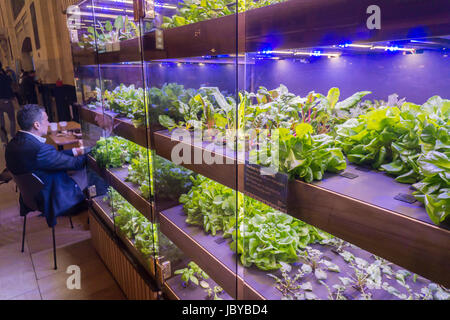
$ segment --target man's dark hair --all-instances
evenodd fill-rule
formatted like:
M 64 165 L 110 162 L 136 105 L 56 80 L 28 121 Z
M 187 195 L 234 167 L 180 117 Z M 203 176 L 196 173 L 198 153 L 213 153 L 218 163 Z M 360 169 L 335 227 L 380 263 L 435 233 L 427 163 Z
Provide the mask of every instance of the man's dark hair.
M 18 111 L 17 115 L 17 119 L 18 123 L 22 130 L 29 131 L 32 129 L 34 122 L 38 121 L 38 122 L 42 120 L 42 114 L 44 110 L 41 106 L 34 104 L 27 104 L 29 105 L 25 105 L 22 109 Z

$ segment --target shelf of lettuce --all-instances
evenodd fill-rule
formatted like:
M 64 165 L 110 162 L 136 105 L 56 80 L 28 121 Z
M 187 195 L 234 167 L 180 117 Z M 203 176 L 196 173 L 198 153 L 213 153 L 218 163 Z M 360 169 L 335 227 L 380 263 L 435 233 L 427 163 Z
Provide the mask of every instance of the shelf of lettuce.
M 206 232 L 199 227 L 186 223 L 186 216 L 181 205 L 160 213 L 159 218 L 161 231 L 186 254 L 191 258 L 225 290 L 232 298 L 249 300 L 262 299 L 281 299 L 289 295 L 294 296 L 299 299 L 331 299 L 334 286 L 349 285 L 345 282 L 355 278 L 355 266 L 361 263 L 360 271 L 372 265 L 372 269 L 383 268 L 388 264 L 391 271 L 385 270 L 386 274 L 376 272 L 369 277 L 379 277 L 375 282 L 373 290 L 366 288 L 366 294 L 370 293 L 372 299 L 398 299 L 390 292 L 395 292 L 400 295 L 407 294 L 408 290 L 398 285 L 395 273 L 413 275 L 391 263 L 377 257 L 368 252 L 342 241 L 329 242 L 325 245 L 316 243 L 308 246 L 309 260 L 300 259 L 292 264 L 282 264 L 281 269 L 267 270 L 261 270 L 254 265 L 244 268 L 240 260 L 231 248 L 235 245 L 230 238 L 223 239 L 223 233 L 219 232 L 214 236 Z M 339 294 L 348 299 L 359 299 L 364 297 L 364 291 L 356 286 L 349 286 Z M 412 292 L 420 292 L 421 288 L 427 286 L 431 283 L 420 276 L 420 281 L 412 281 L 412 276 L 407 284 Z M 279 279 L 294 279 L 298 274 L 297 284 L 291 283 L 292 287 L 285 288 L 286 283 L 275 281 L 273 275 Z M 351 264 L 350 259 L 355 259 Z
M 395 199 L 399 194 L 409 202 L 412 192 L 408 185 L 399 183 L 385 174 L 348 163 L 345 173 L 336 174 L 326 173 L 323 180 L 309 183 L 298 180 L 290 181 L 288 185 L 287 213 L 310 224 L 314 225 L 330 233 L 437 282 L 449 286 L 450 276 L 444 271 L 449 268 L 450 254 L 450 231 L 445 224 L 437 226 L 432 223 L 423 205 L 418 202 L 409 203 Z M 191 160 L 198 154 L 215 159 L 215 164 L 182 164 L 188 169 L 205 176 L 231 188 L 252 196 L 244 187 L 244 164 L 237 165 L 235 152 L 227 148 L 210 150 L 208 142 L 203 142 L 202 146 L 189 144 L 175 138 L 167 131 L 157 131 L 153 136 L 155 143 L 156 154 L 171 161 L 173 147 L 186 146 L 191 153 Z M 103 176 L 108 175 L 120 193 L 148 216 L 150 203 L 140 196 L 135 186 L 125 182 L 126 169 L 120 169 L 114 173 L 110 170 L 103 171 Z M 352 178 L 347 178 L 349 172 Z
M 253 288 L 255 286 L 248 286 L 247 281 L 243 281 L 242 272 L 233 271 L 233 266 L 237 266 L 237 259 L 229 252 L 231 259 L 226 250 L 228 245 L 220 241 L 223 247 L 222 249 L 214 248 L 219 244 L 209 237 L 194 238 L 202 234 L 201 230 L 197 227 L 189 226 L 184 222 L 183 211 L 181 206 L 160 212 L 157 219 L 160 223 L 161 230 L 172 241 L 188 254 L 206 270 L 215 279 L 224 279 L 217 282 L 223 284 L 225 289 L 234 297 L 243 298 L 233 294 L 234 287 L 230 285 L 239 273 L 238 282 L 243 286 L 246 298 L 260 298 L 265 297 Z M 118 169 L 108 169 L 105 170 L 116 183 L 115 188 L 119 190 L 123 188 L 129 189 L 135 196 L 139 193 L 135 185 L 131 185 L 124 181 L 128 170 Z M 366 170 L 358 171 L 355 166 L 351 166 L 355 173 L 361 175 L 372 181 L 371 173 L 382 177 L 388 186 L 397 183 L 388 177 L 376 172 L 371 172 Z M 330 179 L 337 178 L 337 181 L 346 181 L 340 179 L 348 179 L 338 175 L 331 175 Z M 221 170 L 211 170 L 210 172 L 220 173 L 226 177 L 230 174 Z M 165 135 L 166 139 L 170 139 L 167 132 L 162 134 L 161 132 L 156 135 Z M 377 190 L 385 190 L 387 186 L 377 186 Z M 117 170 L 122 171 L 121 178 L 117 178 Z M 212 251 L 215 254 L 225 254 L 225 256 L 218 257 L 211 254 Z M 170 143 L 167 140 L 164 145 L 171 149 Z M 221 180 L 220 176 L 213 176 L 214 180 Z M 340 190 L 339 182 L 335 185 L 331 185 Z M 229 149 L 227 156 L 231 157 L 233 153 Z M 326 176 L 322 183 L 326 182 L 329 177 Z M 312 212 L 311 216 L 317 215 L 317 212 Z M 354 192 L 353 188 L 349 188 L 350 192 Z M 188 167 L 191 169 L 196 169 L 196 167 Z M 307 184 L 297 181 L 295 183 Z M 402 183 L 397 185 L 405 187 Z M 109 171 L 115 170 L 115 174 Z M 157 151 L 162 149 L 157 147 Z M 356 181 L 356 179 L 351 179 L 351 181 Z M 129 195 L 128 199 L 133 199 Z M 200 166 L 201 169 L 206 166 Z M 157 137 L 155 141 L 159 141 Z M 95 160 L 90 159 L 91 162 Z
M 287 213 L 297 218 L 415 272 L 444 285 L 450 285 L 450 276 L 445 272 L 450 266 L 450 230 L 446 225 L 437 226 L 432 223 L 423 205 L 416 201 L 409 203 L 394 199 L 399 195 L 408 195 L 407 199 L 411 198 L 412 191 L 408 185 L 399 183 L 384 173 L 371 170 L 350 163 L 345 171 L 338 174 L 326 173 L 323 180 L 309 183 L 298 180 L 290 181 L 288 185 Z M 244 186 L 244 170 L 246 165 L 236 162 L 236 152 L 225 148 L 212 149 L 209 142 L 203 142 L 199 145 L 176 139 L 167 131 L 154 132 L 156 154 L 170 160 L 175 146 L 179 151 L 184 146 L 189 154 L 188 159 L 194 159 L 195 153 L 216 161 L 211 164 L 180 164 L 185 167 L 233 189 L 252 196 Z M 353 174 L 353 179 L 346 177 L 348 173 Z

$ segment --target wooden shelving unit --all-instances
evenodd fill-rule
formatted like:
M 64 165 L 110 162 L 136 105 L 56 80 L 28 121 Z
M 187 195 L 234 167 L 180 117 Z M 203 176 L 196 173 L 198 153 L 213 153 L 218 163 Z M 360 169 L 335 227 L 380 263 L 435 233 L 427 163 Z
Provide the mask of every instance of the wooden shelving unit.
M 376 1 L 383 13 L 383 27 L 379 30 L 368 30 L 366 26 L 367 14 L 365 9 L 374 1 L 328 0 L 305 0 L 301 1 L 289 1 L 239 14 L 197 23 L 164 31 L 164 50 L 155 49 L 155 33 L 148 33 L 139 38 L 121 42 L 120 51 L 99 53 L 89 50 L 74 50 L 74 62 L 75 66 L 140 61 L 150 62 L 155 60 L 185 58 L 225 54 L 234 55 L 264 50 L 270 44 L 272 50 L 303 48 L 341 44 L 352 38 L 367 43 L 397 39 L 401 40 L 410 38 L 412 30 L 418 26 L 425 30 L 427 38 L 450 35 L 450 24 L 448 18 L 450 2 L 437 0 L 405 2 L 388 0 Z M 429 219 L 425 209 L 420 203 L 406 203 L 393 199 L 399 194 L 411 194 L 409 187 L 380 172 L 364 170 L 360 167 L 349 164 L 346 171 L 358 175 L 352 180 L 338 174 L 327 174 L 322 181 L 309 184 L 298 180 L 290 181 L 288 186 L 287 213 L 409 270 L 450 288 L 450 229 L 448 225 L 435 226 Z M 235 299 L 267 299 L 280 298 L 273 291 L 273 286 L 266 291 L 267 282 L 260 282 L 258 273 L 242 268 L 225 243 L 216 244 L 214 237 L 203 234 L 197 228 L 185 224 L 181 207 L 175 207 L 165 210 L 152 210 L 152 200 L 143 199 L 135 186 L 125 181 L 127 169 L 100 169 L 91 157 L 90 166 L 109 182 L 117 191 L 150 220 L 159 222 L 162 232 L 197 263 Z M 179 143 L 187 143 L 172 138 L 166 130 L 136 128 L 129 119 L 119 118 L 113 113 L 81 106 L 80 113 L 82 120 L 98 125 L 98 120 L 106 116 L 113 120 L 113 133 L 153 150 L 158 155 L 171 161 L 172 149 Z M 244 184 L 245 161 L 238 161 L 235 152 L 226 149 L 221 152 L 208 151 L 205 145 L 187 145 L 193 159 L 196 152 L 213 156 L 216 160 L 215 164 L 185 164 L 186 168 L 205 176 L 233 189 L 248 194 Z M 168 296 L 180 297 L 170 279 L 162 285 Z M 106 210 L 94 202 L 94 207 L 101 211 Z M 220 157 L 223 164 L 217 164 Z M 235 289 L 236 278 L 238 285 Z
M 134 252 L 129 250 L 122 241 L 117 238 L 113 227 L 113 223 L 110 215 L 102 209 L 101 203 L 94 200 L 94 204 L 89 212 L 90 220 L 90 227 L 92 235 L 92 242 L 105 264 L 111 272 L 128 298 L 134 300 L 155 300 L 159 297 L 158 286 L 154 279 L 154 273 L 151 273 L 151 267 L 136 262 L 136 256 Z

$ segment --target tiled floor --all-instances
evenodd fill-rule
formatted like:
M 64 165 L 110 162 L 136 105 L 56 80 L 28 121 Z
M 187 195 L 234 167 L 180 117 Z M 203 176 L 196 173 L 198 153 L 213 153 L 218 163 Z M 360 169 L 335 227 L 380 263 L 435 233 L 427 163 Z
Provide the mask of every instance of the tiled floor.
M 27 218 L 24 252 L 21 252 L 21 241 L 23 222 L 23 218 L 19 216 L 18 199 L 14 182 L 11 181 L 7 184 L 0 185 L 0 300 L 12 299 L 17 300 L 27 300 L 98 299 L 106 299 L 110 300 L 125 299 L 124 295 L 111 275 L 104 265 L 92 246 L 90 238 L 90 232 L 87 227 L 85 214 L 73 217 L 74 230 L 70 226 L 69 219 L 65 217 L 58 218 L 58 223 L 55 229 L 58 269 L 54 271 L 51 229 L 47 225 L 45 219 L 36 213 L 30 213 Z M 67 267 L 71 265 L 76 265 L 80 267 L 81 275 L 81 289 L 67 289 L 67 281 L 71 274 L 66 273 Z M 0 144 L 0 173 L 5 167 L 3 145 Z

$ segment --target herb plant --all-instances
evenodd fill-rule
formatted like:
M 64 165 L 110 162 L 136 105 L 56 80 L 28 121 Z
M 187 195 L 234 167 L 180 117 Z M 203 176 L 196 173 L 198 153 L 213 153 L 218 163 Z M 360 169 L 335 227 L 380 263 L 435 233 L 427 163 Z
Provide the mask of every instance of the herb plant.
M 144 96 L 144 91 L 141 87 L 136 89 L 133 84 L 128 87 L 122 84 L 111 91 L 105 90 L 103 94 L 105 109 L 110 110 L 132 120 L 133 124 L 137 127 L 146 125 L 146 108 Z
M 164 29 L 177 27 L 197 22 L 216 18 L 236 13 L 236 7 L 239 13 L 240 12 L 282 2 L 287 0 L 264 0 L 260 1 L 256 0 L 247 1 L 243 0 L 184 0 L 183 2 L 179 2 L 179 12 L 171 17 L 163 16 L 163 23 L 161 27 Z
M 97 21 L 95 25 L 87 28 L 87 34 L 83 34 L 78 44 L 80 48 L 93 48 L 97 47 L 100 48 L 104 47 L 107 43 L 113 43 L 130 39 L 135 38 L 140 34 L 138 29 L 134 22 L 129 19 L 128 16 L 117 16 L 113 25 L 109 19 L 103 25 L 101 21 Z
M 186 268 L 180 269 L 174 272 L 175 275 L 181 274 L 181 279 L 183 282 L 183 287 L 189 286 L 190 282 L 197 286 L 203 288 L 206 293 L 208 298 L 212 298 L 215 300 L 223 300 L 218 296 L 224 292 L 222 288 L 218 286 L 214 286 L 214 288 L 211 288 L 209 283 L 206 281 L 209 277 L 195 262 L 191 261 Z

